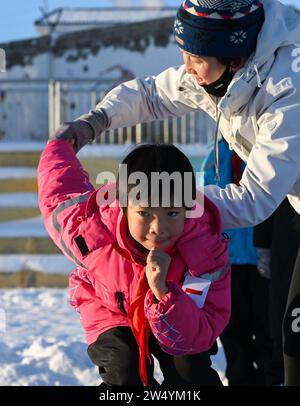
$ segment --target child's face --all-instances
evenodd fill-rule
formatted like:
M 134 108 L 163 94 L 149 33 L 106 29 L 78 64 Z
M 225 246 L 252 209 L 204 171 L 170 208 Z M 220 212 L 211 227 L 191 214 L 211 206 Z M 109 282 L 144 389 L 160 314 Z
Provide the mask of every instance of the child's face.
M 205 86 L 215 82 L 221 77 L 224 72 L 226 68 L 224 65 L 219 62 L 217 58 L 211 57 L 202 57 L 193 55 L 181 49 L 180 52 L 182 53 L 184 62 L 186 66 L 186 71 L 194 76 L 200 86 Z
M 184 226 L 186 209 L 181 207 L 162 208 L 163 207 L 154 208 L 134 205 L 129 201 L 127 209 L 127 216 L 129 232 L 133 238 L 147 249 L 158 248 L 162 250 L 173 245 L 183 232 Z

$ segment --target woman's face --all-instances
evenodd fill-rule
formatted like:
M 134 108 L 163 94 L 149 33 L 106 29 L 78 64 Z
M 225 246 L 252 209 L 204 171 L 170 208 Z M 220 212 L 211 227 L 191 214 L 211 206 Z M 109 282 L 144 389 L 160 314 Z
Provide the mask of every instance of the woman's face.
M 203 86 L 208 85 L 216 81 L 221 77 L 224 72 L 226 68 L 224 65 L 219 62 L 217 58 L 211 57 L 203 57 L 194 55 L 187 52 L 181 49 L 180 50 L 181 54 L 182 52 L 184 62 L 186 67 L 186 71 L 194 76 L 197 81 L 199 85 Z

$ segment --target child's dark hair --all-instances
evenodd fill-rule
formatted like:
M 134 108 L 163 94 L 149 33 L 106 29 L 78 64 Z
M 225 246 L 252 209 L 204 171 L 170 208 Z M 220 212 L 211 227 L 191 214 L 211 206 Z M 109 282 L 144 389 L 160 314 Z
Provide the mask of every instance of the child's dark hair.
M 120 181 L 120 172 L 118 175 L 118 186 L 117 195 L 119 200 L 123 192 L 123 198 L 127 199 L 129 192 L 138 184 L 129 184 L 128 180 L 130 175 L 135 172 L 141 172 L 145 174 L 148 180 L 148 202 L 151 198 L 151 174 L 155 172 L 160 174 L 164 172 L 170 175 L 174 174 L 175 172 L 179 173 L 182 183 L 182 188 L 181 201 L 183 202 L 182 207 L 186 201 L 184 194 L 185 187 L 188 186 L 191 193 L 191 199 L 196 200 L 196 180 L 192 165 L 189 160 L 178 148 L 171 144 L 149 143 L 146 144 L 140 144 L 127 155 L 122 162 L 123 165 L 127 165 L 127 174 L 126 185 Z M 173 180 L 170 184 L 170 200 L 175 194 L 175 183 Z M 162 202 L 161 198 L 163 194 L 162 185 L 160 181 L 159 190 L 159 201 Z M 189 174 L 185 180 L 185 174 L 188 173 Z M 189 184 L 185 186 L 185 182 L 189 182 Z

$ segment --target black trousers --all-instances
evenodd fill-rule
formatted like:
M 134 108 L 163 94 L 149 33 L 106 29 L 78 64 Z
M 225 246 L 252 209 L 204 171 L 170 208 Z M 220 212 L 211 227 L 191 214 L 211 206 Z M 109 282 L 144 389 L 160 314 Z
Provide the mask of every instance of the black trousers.
M 96 341 L 88 347 L 88 354 L 93 363 L 99 367 L 99 372 L 104 384 L 111 386 L 142 386 L 142 382 L 139 376 L 139 352 L 137 344 L 130 327 L 117 327 L 109 330 L 100 335 Z M 217 354 L 217 343 L 210 350 L 204 353 L 182 356 L 173 356 L 166 353 L 161 349 L 155 337 L 151 334 L 149 342 L 149 348 L 150 352 L 158 361 L 164 377 L 163 385 L 170 385 L 185 386 L 189 385 L 206 386 L 221 386 L 222 384 L 218 374 L 211 366 L 210 355 Z M 158 382 L 154 379 L 153 372 L 153 361 L 147 365 L 148 371 L 148 386 L 159 386 Z
M 285 385 L 290 386 L 300 386 L 300 248 L 299 248 L 291 283 L 289 293 L 286 312 L 285 314 L 283 328 L 284 352 Z
M 282 329 L 283 322 L 291 281 L 300 243 L 300 216 L 292 207 L 286 198 L 274 213 L 271 242 L 271 270 L 270 293 L 270 303 L 271 333 L 273 344 L 272 358 L 269 370 L 269 383 L 272 385 L 284 384 L 284 369 L 283 352 Z M 291 286 L 291 294 L 290 298 L 295 297 L 293 286 L 298 286 L 295 278 Z M 300 262 L 299 260 L 298 273 L 300 276 Z M 291 337 L 287 328 L 287 337 Z M 300 293 L 300 284 L 298 288 L 298 293 Z M 291 363 L 291 368 L 288 368 L 289 371 L 293 368 Z M 300 340 L 297 345 L 300 346 Z
M 271 343 L 269 329 L 269 280 L 259 275 L 256 266 L 252 265 L 232 265 L 231 280 L 231 297 L 232 303 L 231 318 L 229 323 L 223 332 L 220 337 L 223 345 L 227 361 L 226 376 L 228 380 L 228 384 L 234 386 L 265 385 L 267 371 L 271 355 Z

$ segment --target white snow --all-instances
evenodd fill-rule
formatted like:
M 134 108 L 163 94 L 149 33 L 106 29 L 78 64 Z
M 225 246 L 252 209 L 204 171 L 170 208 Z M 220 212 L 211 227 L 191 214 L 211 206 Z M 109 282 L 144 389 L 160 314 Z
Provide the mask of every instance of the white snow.
M 135 144 L 128 143 L 124 144 L 102 144 L 104 145 L 96 144 L 86 145 L 78 154 L 78 158 L 120 158 L 125 156 Z M 0 152 L 15 152 L 38 151 L 42 151 L 46 145 L 46 143 L 38 142 L 5 142 L 1 141 L 0 144 Z M 209 146 L 199 143 L 193 144 L 176 144 L 186 155 L 191 156 L 206 156 Z
M 18 142 L 12 141 L 13 142 L 7 141 L 1 141 L 0 144 L 0 152 L 29 152 L 27 151 L 34 152 L 38 152 L 43 150 L 46 145 L 46 142 L 35 142 L 27 141 L 29 142 L 19 141 Z
M 120 145 L 100 145 L 98 144 L 85 146 L 78 154 L 79 159 L 82 158 L 124 158 L 136 144 L 127 143 Z M 209 146 L 198 143 L 193 144 L 174 144 L 179 148 L 189 157 L 199 157 L 206 156 L 209 149 Z
M 100 381 L 97 370 L 90 361 L 86 352 L 86 347 L 83 330 L 80 324 L 78 314 L 69 306 L 68 291 L 57 289 L 45 289 L 26 289 L 0 290 L 1 305 L 6 314 L 6 329 L 0 332 L 0 385 L 98 385 Z
M 63 10 L 53 14 L 47 18 L 47 23 L 56 23 L 58 18 L 58 24 L 83 24 L 83 26 L 89 24 L 98 23 L 99 26 L 108 26 L 123 23 L 129 23 L 169 17 L 173 17 L 176 15 L 177 7 L 161 9 L 162 5 L 151 4 L 152 8 L 156 7 L 158 9 L 149 9 L 149 3 L 147 8 L 140 8 L 130 7 L 124 11 L 111 8 L 107 9 L 106 8 L 100 9 L 79 9 L 81 10 L 64 8 Z
M 48 274 L 69 274 L 76 266 L 75 264 L 63 255 L 59 254 L 53 254 L 49 255 L 45 254 L 23 254 L 9 255 L 0 255 L 0 272 L 17 272 L 21 271 L 25 269 L 40 272 L 44 272 Z
M 0 238 L 4 238 L 25 237 L 23 238 L 32 237 L 48 237 L 48 234 L 45 229 L 43 221 L 42 216 L 32 218 L 5 222 L 0 222 Z
M 30 167 L 0 167 L 0 179 L 21 179 L 36 178 L 36 168 Z
M 87 347 L 78 314 L 69 306 L 68 289 L 31 288 L 29 289 L 0 289 L 1 304 L 0 313 L 0 386 L 6 385 L 15 386 L 42 386 L 74 385 L 97 386 L 100 382 L 97 367 L 92 364 L 86 352 Z M 221 347 L 219 353 L 213 357 L 213 364 L 222 378 L 225 367 L 225 361 L 223 352 Z M 155 365 L 155 376 L 161 383 L 161 373 L 156 362 Z
M 38 206 L 38 197 L 37 193 L 1 193 L 0 196 L 0 208 L 3 207 L 7 207 L 14 208 L 18 207 L 27 208 L 37 208 Z

